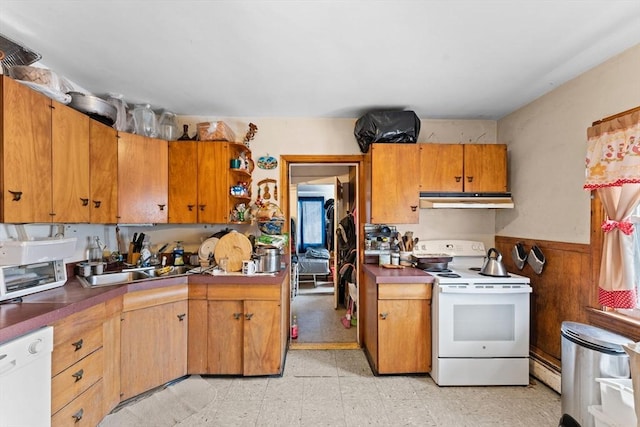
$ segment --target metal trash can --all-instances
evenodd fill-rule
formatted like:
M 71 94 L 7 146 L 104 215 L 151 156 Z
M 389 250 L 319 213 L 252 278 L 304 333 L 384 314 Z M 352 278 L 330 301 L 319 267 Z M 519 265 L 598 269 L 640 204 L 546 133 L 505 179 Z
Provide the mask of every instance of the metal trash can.
M 561 406 L 562 414 L 567 414 L 577 421 L 581 427 L 595 427 L 594 417 L 588 412 L 588 405 L 601 405 L 600 384 L 594 380 L 598 378 L 631 378 L 629 356 L 623 350 L 622 344 L 632 343 L 632 340 L 597 327 L 574 322 L 564 321 L 561 326 Z

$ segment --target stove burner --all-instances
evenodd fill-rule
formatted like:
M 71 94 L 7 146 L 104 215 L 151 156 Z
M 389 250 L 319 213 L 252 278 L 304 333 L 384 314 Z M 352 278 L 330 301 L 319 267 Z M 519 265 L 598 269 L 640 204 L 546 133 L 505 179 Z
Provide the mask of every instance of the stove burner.
M 459 274 L 450 272 L 448 273 L 441 273 L 437 274 L 437 276 L 447 278 L 459 278 L 461 277 Z
M 481 271 L 481 268 L 479 267 L 470 267 L 469 270 L 474 271 Z
M 430 273 L 449 273 L 453 271 L 451 270 L 446 268 L 434 267 L 428 267 L 423 269 L 423 271 Z

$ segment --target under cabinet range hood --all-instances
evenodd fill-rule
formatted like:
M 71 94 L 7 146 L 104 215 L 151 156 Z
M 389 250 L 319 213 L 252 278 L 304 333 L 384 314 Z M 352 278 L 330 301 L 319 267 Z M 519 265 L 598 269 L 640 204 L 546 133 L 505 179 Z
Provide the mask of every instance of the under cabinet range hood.
M 514 204 L 510 193 L 450 193 L 428 192 L 420 192 L 420 208 L 425 209 L 447 208 L 452 209 L 497 209 L 514 208 Z

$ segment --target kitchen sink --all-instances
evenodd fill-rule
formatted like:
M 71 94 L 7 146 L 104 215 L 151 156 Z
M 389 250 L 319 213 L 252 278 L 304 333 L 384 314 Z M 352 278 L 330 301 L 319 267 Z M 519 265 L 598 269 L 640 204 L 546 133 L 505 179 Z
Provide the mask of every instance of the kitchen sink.
M 185 274 L 189 271 L 190 267 L 184 266 L 169 267 L 167 271 L 160 269 L 148 268 L 125 271 L 107 273 L 99 275 L 92 275 L 87 277 L 77 276 L 83 287 L 88 288 L 93 288 L 97 287 L 118 285 L 156 278 L 167 277 Z

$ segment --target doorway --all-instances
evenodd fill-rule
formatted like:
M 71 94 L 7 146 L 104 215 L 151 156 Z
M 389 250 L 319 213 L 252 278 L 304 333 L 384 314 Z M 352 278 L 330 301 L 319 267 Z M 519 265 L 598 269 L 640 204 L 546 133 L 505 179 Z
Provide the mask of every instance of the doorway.
M 350 298 L 345 291 L 346 285 L 339 275 L 339 268 L 341 261 L 340 245 L 342 241 L 335 236 L 342 220 L 348 215 L 357 224 L 361 223 L 359 206 L 363 205 L 361 186 L 362 178 L 363 156 L 281 156 L 281 179 L 283 191 L 282 204 L 291 238 L 292 265 L 297 266 L 296 260 L 309 261 L 305 256 L 309 250 L 324 249 L 330 256 L 323 264 L 329 266 L 328 275 L 322 267 L 311 266 L 312 271 L 318 271 L 316 275 L 305 275 L 303 270 L 298 278 L 297 293 L 293 286 L 288 310 L 290 319 L 296 316 L 299 334 L 297 340 L 290 340 L 290 348 L 316 348 L 320 349 L 359 348 L 359 331 L 357 320 L 350 323 L 345 321 Z M 310 202 L 308 213 L 301 212 L 305 202 Z M 307 230 L 306 237 L 304 225 L 314 224 L 315 230 Z M 319 206 L 323 207 L 321 221 L 315 209 Z M 355 232 L 354 248 L 358 247 L 356 224 Z

